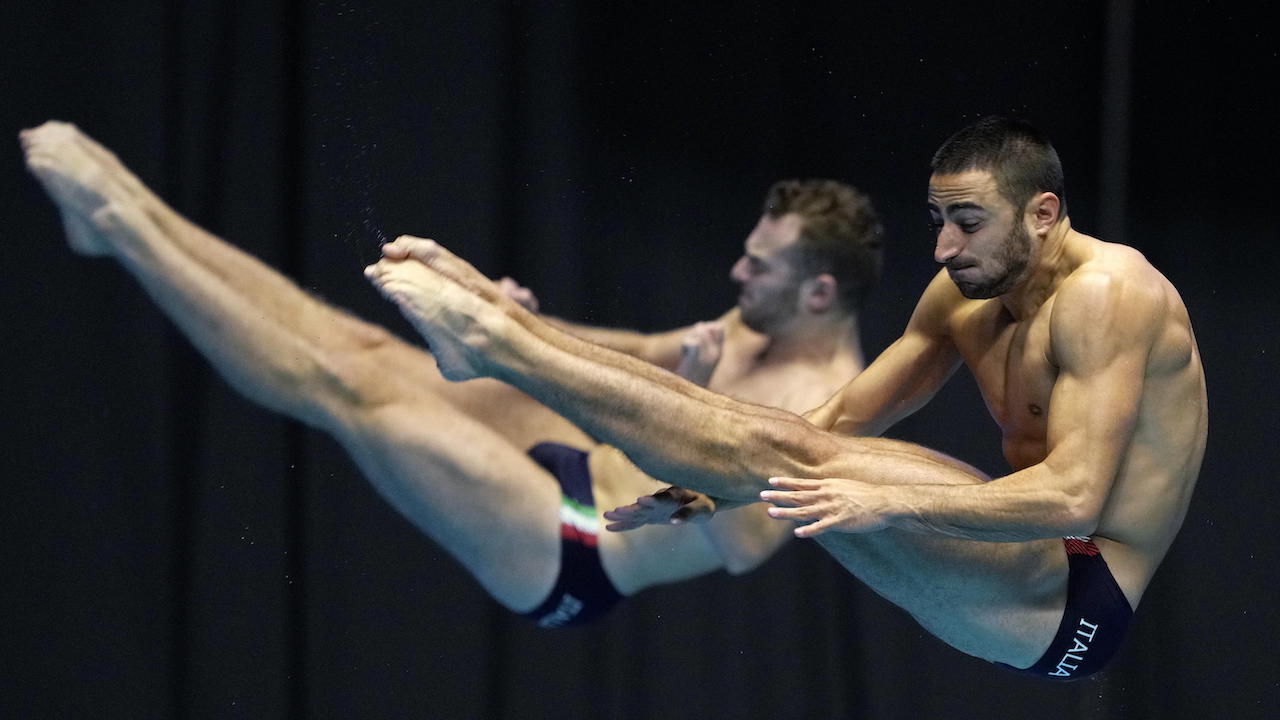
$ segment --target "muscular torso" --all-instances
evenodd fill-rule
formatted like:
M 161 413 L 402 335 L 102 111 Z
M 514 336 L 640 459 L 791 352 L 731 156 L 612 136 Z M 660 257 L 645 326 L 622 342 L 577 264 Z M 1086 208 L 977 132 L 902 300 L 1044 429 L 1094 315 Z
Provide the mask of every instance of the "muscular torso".
M 1137 421 L 1132 440 L 1124 453 L 1095 533 L 1122 585 L 1135 601 L 1167 549 L 1184 516 L 1204 452 L 1207 427 L 1207 409 L 1203 373 L 1186 309 L 1173 286 L 1128 247 L 1098 243 L 1093 265 L 1139 266 L 1142 281 L 1160 284 L 1165 314 L 1147 360 Z M 948 320 L 949 334 L 977 381 L 990 412 L 1001 429 L 1005 459 L 1015 471 L 1037 464 L 1046 458 L 1049 403 L 1059 371 L 1050 333 L 1056 295 L 1049 297 L 1034 314 L 1017 321 L 998 300 L 962 301 Z

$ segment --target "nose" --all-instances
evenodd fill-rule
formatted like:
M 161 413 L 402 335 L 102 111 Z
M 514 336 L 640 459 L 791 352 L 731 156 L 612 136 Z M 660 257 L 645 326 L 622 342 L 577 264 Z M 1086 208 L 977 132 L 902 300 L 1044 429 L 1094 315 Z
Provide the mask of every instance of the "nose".
M 934 258 L 938 264 L 945 264 L 958 255 L 964 248 L 964 242 L 963 235 L 956 226 L 950 223 L 945 223 L 937 235 Z
M 746 282 L 746 277 L 747 261 L 745 256 L 738 259 L 731 268 L 729 276 L 732 281 L 740 284 Z

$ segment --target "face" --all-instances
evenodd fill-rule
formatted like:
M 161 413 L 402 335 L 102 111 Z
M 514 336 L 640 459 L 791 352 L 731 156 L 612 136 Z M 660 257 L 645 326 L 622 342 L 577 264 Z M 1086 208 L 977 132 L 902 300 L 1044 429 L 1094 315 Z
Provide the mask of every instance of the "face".
M 987 171 L 968 171 L 956 174 L 933 176 L 930 180 L 928 202 L 932 228 L 936 235 L 935 260 L 946 267 L 951 278 L 965 297 L 975 299 L 993 298 L 1008 292 L 1020 280 L 1030 263 L 1033 241 L 1020 212 L 998 192 L 994 177 Z
M 730 278 L 742 287 L 737 304 L 744 324 L 758 332 L 769 334 L 782 327 L 795 316 L 799 309 L 801 279 L 795 266 L 794 249 L 804 223 L 798 215 L 786 214 L 776 219 L 764 215 L 745 241 L 744 255 L 732 266 Z

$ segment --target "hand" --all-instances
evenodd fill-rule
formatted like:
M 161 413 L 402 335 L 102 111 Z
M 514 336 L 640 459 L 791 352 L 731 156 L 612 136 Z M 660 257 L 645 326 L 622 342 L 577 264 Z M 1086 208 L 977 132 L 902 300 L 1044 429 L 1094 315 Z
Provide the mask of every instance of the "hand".
M 487 375 L 494 364 L 489 356 L 501 344 L 496 341 L 511 327 L 510 319 L 528 313 L 473 267 L 433 241 L 409 236 L 402 236 L 383 246 L 383 259 L 365 269 L 365 274 L 384 296 L 396 303 L 404 315 L 426 339 L 442 373 L 449 380 L 463 380 Z
M 687 332 L 682 341 L 682 356 L 676 370 L 677 374 L 694 383 L 706 387 L 721 357 L 725 338 L 724 324 L 718 321 L 697 323 Z
M 502 293 L 530 312 L 535 313 L 539 312 L 539 301 L 531 290 L 521 285 L 511 278 L 504 276 L 497 281 L 497 286 Z
M 768 482 L 780 490 L 765 490 L 760 493 L 761 499 L 776 506 L 767 510 L 770 517 L 792 520 L 804 524 L 794 530 L 797 537 L 812 537 L 828 531 L 853 532 L 870 532 L 888 527 L 889 523 L 879 486 L 869 483 L 843 478 L 809 479 L 774 477 Z
M 609 530 L 617 532 L 631 530 L 650 524 L 681 524 L 687 522 L 708 522 L 716 511 L 715 502 L 708 496 L 683 488 L 672 486 L 651 495 L 639 497 L 635 503 L 604 512 L 604 517 L 613 522 L 605 527 Z

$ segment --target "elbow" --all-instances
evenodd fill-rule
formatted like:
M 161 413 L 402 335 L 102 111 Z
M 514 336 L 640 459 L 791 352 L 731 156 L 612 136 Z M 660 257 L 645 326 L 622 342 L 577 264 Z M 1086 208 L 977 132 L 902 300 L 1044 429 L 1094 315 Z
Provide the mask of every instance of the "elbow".
M 1102 505 L 1090 492 L 1066 492 L 1058 516 L 1062 536 L 1091 536 L 1097 530 L 1101 515 Z

